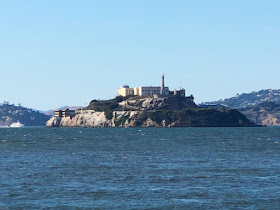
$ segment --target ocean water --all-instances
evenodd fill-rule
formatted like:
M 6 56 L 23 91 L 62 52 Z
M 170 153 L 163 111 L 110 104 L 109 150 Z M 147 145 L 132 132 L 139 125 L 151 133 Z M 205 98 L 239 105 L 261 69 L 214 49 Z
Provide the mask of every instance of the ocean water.
M 252 128 L 51 128 L 37 127 L 35 128 L 0 128 L 0 209 L 36 209 L 40 208 L 75 209 L 97 208 L 104 209 L 202 209 L 280 209 L 280 127 Z

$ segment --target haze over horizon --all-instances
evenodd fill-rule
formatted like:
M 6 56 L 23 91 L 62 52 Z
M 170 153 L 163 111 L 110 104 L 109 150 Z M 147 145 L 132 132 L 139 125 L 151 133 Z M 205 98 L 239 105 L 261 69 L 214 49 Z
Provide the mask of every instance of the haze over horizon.
M 172 89 L 181 87 L 186 89 L 186 95 L 193 94 L 197 103 L 204 101 L 213 101 L 234 96 L 238 93 L 257 91 L 261 89 L 279 89 L 280 65 L 279 57 L 280 17 L 279 11 L 280 2 L 275 0 L 267 1 L 224 1 L 220 0 L 193 2 L 183 0 L 167 1 L 130 1 L 126 0 L 116 1 L 111 0 L 97 1 L 19 1 L 1 1 L 0 14 L 1 21 L 0 46 L 0 71 L 1 75 L 0 92 L 0 102 L 20 103 L 24 106 L 40 110 L 48 110 L 67 105 L 78 105 L 85 106 L 93 99 L 107 99 L 115 97 L 119 86 L 126 84 L 133 86 L 159 86 L 161 73 L 165 73 L 165 85 Z

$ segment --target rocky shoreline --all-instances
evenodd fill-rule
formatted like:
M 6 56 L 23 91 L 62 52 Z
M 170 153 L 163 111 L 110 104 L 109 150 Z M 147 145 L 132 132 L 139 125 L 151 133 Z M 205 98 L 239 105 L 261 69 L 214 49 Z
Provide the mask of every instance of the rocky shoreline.
M 174 120 L 164 116 L 170 115 L 170 112 L 166 113 L 162 113 L 162 111 L 151 112 L 131 111 L 119 111 L 113 112 L 113 119 L 107 119 L 105 112 L 100 112 L 85 110 L 87 111 L 80 111 L 72 117 L 52 117 L 46 124 L 47 127 L 254 127 L 259 126 L 249 121 L 246 117 L 236 110 L 234 110 L 231 112 L 222 112 L 218 110 L 202 110 L 198 111 L 196 117 L 193 116 L 193 109 L 191 113 L 187 113 L 187 115 L 190 114 L 190 118 Z M 211 115 L 217 115 L 217 117 L 212 118 Z
M 121 97 L 117 97 L 114 99 L 102 101 L 93 100 L 86 109 L 75 111 L 72 116 L 71 112 L 66 112 L 71 116 L 56 116 L 51 118 L 46 124 L 47 127 L 246 127 L 255 127 L 257 125 L 249 120 L 241 113 L 238 110 L 223 108 L 224 109 L 202 108 L 197 107 L 192 98 L 173 96 L 175 97 L 161 98 L 154 98 L 148 97 L 144 98 L 140 97 L 131 97 L 127 98 Z

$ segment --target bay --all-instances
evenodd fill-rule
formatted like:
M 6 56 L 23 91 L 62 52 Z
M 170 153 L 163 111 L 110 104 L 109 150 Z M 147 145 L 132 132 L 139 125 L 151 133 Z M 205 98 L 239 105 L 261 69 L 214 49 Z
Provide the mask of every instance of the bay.
M 184 209 L 188 208 L 205 209 L 235 208 L 264 209 L 276 209 L 280 204 L 280 157 L 279 153 L 280 127 L 238 128 L 61 128 L 28 127 L 24 128 L 0 128 L 0 208 L 16 208 L 27 209 L 50 208 L 66 208 L 137 209 L 155 208 L 160 209 Z

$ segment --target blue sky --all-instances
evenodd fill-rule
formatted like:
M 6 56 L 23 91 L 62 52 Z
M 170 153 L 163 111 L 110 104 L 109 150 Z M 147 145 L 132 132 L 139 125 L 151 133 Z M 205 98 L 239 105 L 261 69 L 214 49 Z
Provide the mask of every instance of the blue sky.
M 107 99 L 115 97 L 119 86 L 126 84 L 134 86 L 160 85 L 160 77 L 163 72 L 166 79 L 164 83 L 172 89 L 182 87 L 186 89 L 187 94 L 193 94 L 196 102 L 211 101 L 234 96 L 238 93 L 249 92 L 267 88 L 278 89 L 280 74 L 280 41 L 280 1 L 237 0 L 233 1 L 216 0 L 200 1 L 174 0 L 143 0 L 139 1 L 111 0 L 67 1 L 61 0 L 7 1 L 1 0 L 0 5 L 0 71 L 1 75 L 0 90 L 0 102 L 7 101 L 36 109 L 45 110 L 57 108 L 64 105 L 86 105 L 93 99 Z

